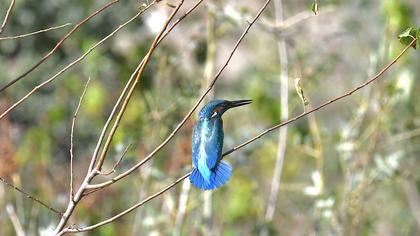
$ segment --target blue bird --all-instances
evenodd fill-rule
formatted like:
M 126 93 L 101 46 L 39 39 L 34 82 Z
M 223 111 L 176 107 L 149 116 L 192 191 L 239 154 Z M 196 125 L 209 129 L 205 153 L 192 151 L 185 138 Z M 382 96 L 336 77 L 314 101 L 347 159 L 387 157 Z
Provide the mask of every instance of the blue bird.
M 213 100 L 204 106 L 199 113 L 198 121 L 193 131 L 192 146 L 192 158 L 193 170 L 189 178 L 191 183 L 200 189 L 209 190 L 217 188 L 225 184 L 228 180 L 232 173 L 232 168 L 228 163 L 221 161 L 222 155 L 223 140 L 224 136 L 222 116 L 226 110 L 251 103 L 251 100 L 239 100 L 235 101 L 219 100 Z

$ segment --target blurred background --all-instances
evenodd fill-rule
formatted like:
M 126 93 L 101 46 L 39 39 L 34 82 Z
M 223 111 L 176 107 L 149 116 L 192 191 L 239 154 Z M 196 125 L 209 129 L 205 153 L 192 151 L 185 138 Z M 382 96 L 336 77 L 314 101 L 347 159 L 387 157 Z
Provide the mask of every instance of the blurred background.
M 224 158 L 233 166 L 233 175 L 227 185 L 211 192 L 204 192 L 184 182 L 119 220 L 90 232 L 85 235 L 375 235 L 420 235 L 420 111 L 419 52 L 410 49 L 381 79 L 349 97 L 290 124 L 282 131 L 276 130 Z M 286 118 L 296 116 L 305 110 L 295 89 L 294 80 L 301 77 L 301 87 L 309 102 L 308 109 L 345 93 L 372 77 L 405 47 L 398 42 L 397 36 L 408 27 L 420 25 L 420 4 L 417 0 L 335 1 L 318 1 L 318 17 L 311 12 L 312 1 L 294 0 L 273 0 L 243 41 L 205 101 L 213 99 L 253 99 L 253 104 L 229 111 L 224 116 L 225 139 L 224 150 L 233 148 Z M 0 176 L 62 212 L 68 204 L 71 120 L 87 79 L 91 79 L 76 122 L 74 149 L 75 186 L 79 186 L 86 173 L 92 153 L 104 124 L 126 82 L 147 51 L 160 27 L 176 2 L 162 0 L 93 51 L 82 61 L 34 94 L 0 121 Z M 265 1 L 205 0 L 200 6 L 174 29 L 155 51 L 138 85 L 111 145 L 104 167 L 109 171 L 128 145 L 133 144 L 115 172 L 120 173 L 141 160 L 163 141 L 190 109 L 225 62 L 238 38 Z M 107 2 L 95 1 L 44 0 L 40 1 L 17 1 L 5 30 L 0 37 L 17 35 L 67 23 L 73 25 L 29 37 L 0 41 L 0 81 L 2 86 L 26 71 L 56 44 L 73 26 Z M 149 162 L 127 178 L 82 200 L 70 221 L 81 226 L 93 224 L 110 217 L 163 188 L 191 169 L 191 134 L 197 115 L 196 111 L 174 138 Z M 138 12 L 147 2 L 137 0 L 119 2 L 81 26 L 59 49 L 55 54 L 33 72 L 0 94 L 0 111 L 4 111 L 37 85 L 48 79 Z M 19 226 L 28 235 L 43 235 L 55 228 L 60 217 L 1 182 L 0 187 L 0 235 L 15 235 Z M 4 16 L 11 1 L 0 0 L 0 19 Z M 186 1 L 176 19 L 196 2 Z

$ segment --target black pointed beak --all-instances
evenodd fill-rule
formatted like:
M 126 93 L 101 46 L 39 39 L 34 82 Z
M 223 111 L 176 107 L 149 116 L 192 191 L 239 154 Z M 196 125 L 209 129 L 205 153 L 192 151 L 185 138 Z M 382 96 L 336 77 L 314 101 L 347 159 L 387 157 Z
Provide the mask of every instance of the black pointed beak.
M 251 100 L 237 100 L 235 101 L 229 101 L 227 105 L 227 109 L 228 109 L 241 106 L 249 104 L 253 101 Z

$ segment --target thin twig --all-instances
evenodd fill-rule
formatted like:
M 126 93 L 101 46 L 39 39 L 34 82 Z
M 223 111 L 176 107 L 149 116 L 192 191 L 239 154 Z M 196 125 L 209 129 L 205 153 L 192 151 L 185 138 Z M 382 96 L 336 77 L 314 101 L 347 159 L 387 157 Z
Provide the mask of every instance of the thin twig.
M 16 78 L 6 84 L 0 88 L 0 92 L 2 92 L 13 84 L 27 76 L 27 75 L 33 71 L 45 61 L 63 44 L 65 40 L 71 36 L 79 27 L 88 21 L 92 18 L 111 6 L 116 3 L 120 1 L 121 0 L 114 0 L 100 8 L 84 19 L 76 25 L 56 44 L 52 50 L 51 50 L 46 54 L 36 63 L 28 70 Z
M 195 104 L 182 120 L 166 139 L 147 156 L 141 161 L 126 171 L 120 174 L 112 179 L 99 184 L 89 185 L 88 188 L 91 189 L 98 188 L 102 188 L 112 184 L 134 172 L 134 171 L 152 158 L 153 158 L 155 154 L 159 151 L 173 138 L 178 131 L 186 122 L 208 93 L 210 92 L 217 80 L 221 74 L 228 65 L 235 52 L 244 38 L 247 34 L 249 30 L 259 17 L 266 8 L 271 0 L 267 0 L 265 3 L 253 19 L 248 25 L 240 37 L 237 41 L 230 53 L 229 56 L 224 64 L 219 70 L 207 88 L 197 101 Z
M 120 157 L 114 165 L 112 169 L 108 172 L 102 173 L 101 171 L 100 175 L 108 176 L 109 175 L 113 173 L 115 173 L 116 169 L 119 165 L 125 155 L 129 149 L 132 145 L 131 142 L 125 149 Z
M 222 154 L 222 158 L 249 144 L 253 142 L 272 131 L 291 123 L 316 111 L 321 109 L 326 106 L 337 101 L 349 96 L 355 92 L 365 87 L 379 78 L 412 46 L 417 40 L 413 40 L 409 45 L 402 50 L 400 54 L 379 72 L 373 77 L 361 85 L 353 89 L 346 93 L 320 105 L 297 116 L 263 131 L 262 133 L 227 151 Z M 149 201 L 161 195 L 191 175 L 191 171 L 186 174 L 175 181 L 160 191 L 150 196 L 144 200 L 136 204 L 124 211 L 108 219 L 94 225 L 76 229 L 68 228 L 62 231 L 61 233 L 76 232 L 82 232 L 91 230 L 103 225 L 110 223 L 119 218 L 127 214 L 137 208 L 143 205 Z
M 30 199 L 35 202 L 36 202 L 53 212 L 61 216 L 62 216 L 62 213 L 55 209 L 51 207 L 45 203 L 19 188 L 8 182 L 4 179 L 5 178 L 0 177 L 0 181 L 4 183 L 6 185 L 10 187 L 24 195 L 26 197 Z
M 65 24 L 48 28 L 44 29 L 29 33 L 13 36 L 0 37 L 0 41 L 5 40 L 18 39 L 26 37 L 31 36 L 42 33 L 47 32 L 49 31 L 58 29 L 71 25 L 71 23 L 67 23 Z
M 73 164 L 74 154 L 73 150 L 74 144 L 74 132 L 75 122 L 83 99 L 87 90 L 87 88 L 91 79 L 91 77 L 89 77 L 85 85 L 82 93 L 79 99 L 79 101 L 76 109 L 72 119 L 71 129 L 70 138 L 70 200 L 72 199 L 74 195 L 73 186 L 74 177 L 73 174 Z
M 132 22 L 134 20 L 145 11 L 155 3 L 153 1 L 152 3 L 148 5 L 127 21 L 122 24 L 118 27 L 115 30 L 99 41 L 85 52 L 85 53 L 75 60 L 67 65 L 53 76 L 48 79 L 35 87 L 29 92 L 19 100 L 16 102 L 6 110 L 0 115 L 0 119 L 2 118 L 26 100 L 33 94 L 39 90 L 41 88 L 52 82 L 56 79 L 62 74 L 70 68 L 78 63 L 84 59 L 96 48 L 108 39 L 114 35 L 120 30 L 128 24 Z
M 4 18 L 2 25 L 0 27 L 0 35 L 4 30 L 5 28 L 11 13 L 13 8 L 15 4 L 15 0 L 11 0 L 11 2 Z

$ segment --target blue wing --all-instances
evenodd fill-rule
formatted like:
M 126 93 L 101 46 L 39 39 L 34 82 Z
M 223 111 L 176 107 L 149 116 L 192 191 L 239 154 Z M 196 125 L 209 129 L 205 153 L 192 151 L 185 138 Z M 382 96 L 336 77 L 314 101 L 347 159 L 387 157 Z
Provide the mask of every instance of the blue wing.
M 197 125 L 194 127 L 192 141 L 192 157 L 193 167 L 198 167 L 199 151 L 201 141 L 200 130 L 201 130 L 202 122 L 197 122 Z
M 223 130 L 223 123 L 221 119 L 211 119 L 208 124 L 210 132 L 208 134 L 205 138 L 204 144 L 205 144 L 206 163 L 209 169 L 213 169 L 218 161 L 221 159 L 223 144 L 224 135 Z
M 203 175 L 204 175 L 206 179 L 210 178 L 210 170 L 214 168 L 218 160 L 220 160 L 222 152 L 224 134 L 223 133 L 223 124 L 221 119 L 213 119 L 209 120 L 205 120 L 199 121 L 195 127 L 193 132 L 192 149 L 192 154 L 193 166 L 198 168 Z

